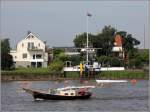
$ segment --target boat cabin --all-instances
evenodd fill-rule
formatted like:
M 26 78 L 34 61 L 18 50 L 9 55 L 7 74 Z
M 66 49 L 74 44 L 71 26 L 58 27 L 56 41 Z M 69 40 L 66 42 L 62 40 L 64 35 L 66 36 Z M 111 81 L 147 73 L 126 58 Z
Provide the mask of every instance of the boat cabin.
M 72 89 L 68 90 L 65 90 L 59 91 L 59 95 L 68 96 L 76 96 L 76 94 L 77 94 L 75 90 L 70 90 Z
M 95 88 L 93 86 L 89 86 L 83 87 L 85 86 L 81 87 L 76 87 L 72 86 L 74 87 L 69 87 L 54 89 L 49 89 L 49 93 L 52 94 L 64 96 L 72 96 L 83 95 L 87 92 L 88 92 L 89 87 L 90 88 Z

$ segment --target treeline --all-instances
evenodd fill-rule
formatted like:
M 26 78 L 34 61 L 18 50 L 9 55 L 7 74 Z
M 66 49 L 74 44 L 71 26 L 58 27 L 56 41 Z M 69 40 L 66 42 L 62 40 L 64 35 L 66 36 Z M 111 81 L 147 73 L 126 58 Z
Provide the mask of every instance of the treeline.
M 140 44 L 140 41 L 136 39 L 130 34 L 125 31 L 119 31 L 116 29 L 110 26 L 105 26 L 102 30 L 102 31 L 96 34 L 89 34 L 89 44 L 91 47 L 98 48 L 102 48 L 97 50 L 95 59 L 103 66 L 124 66 L 128 68 L 142 68 L 144 64 L 145 65 L 147 66 L 149 62 L 149 51 L 147 50 L 139 50 L 139 49 L 135 47 Z M 112 49 L 114 45 L 114 38 L 116 35 L 120 35 L 122 38 L 122 46 L 124 54 L 124 58 L 116 57 L 112 51 Z M 76 35 L 75 39 L 73 40 L 75 47 L 85 47 L 86 45 L 86 37 L 87 39 L 86 33 L 84 33 Z M 92 61 L 92 57 L 90 61 Z M 85 57 L 84 58 L 85 60 Z
M 10 46 L 9 39 L 2 39 L 1 42 L 1 69 L 4 70 L 11 70 L 13 66 L 13 57 L 9 54 L 10 52 Z

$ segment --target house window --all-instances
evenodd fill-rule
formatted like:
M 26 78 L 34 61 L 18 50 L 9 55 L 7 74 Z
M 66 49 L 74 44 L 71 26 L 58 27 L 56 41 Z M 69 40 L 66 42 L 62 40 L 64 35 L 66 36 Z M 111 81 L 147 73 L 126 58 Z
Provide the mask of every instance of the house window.
M 68 94 L 69 93 L 65 93 L 66 97 Z
M 30 49 L 30 41 L 28 44 L 28 49 Z
M 36 66 L 36 62 L 31 62 L 31 67 L 35 68 Z
M 37 62 L 37 67 L 42 67 L 42 62 Z
M 41 54 L 37 54 L 36 57 L 37 59 L 41 59 L 42 57 L 42 55 Z
M 33 42 L 29 42 L 28 45 L 28 49 L 34 49 L 34 43 Z
M 71 93 L 71 95 L 74 95 L 74 93 Z
M 22 42 L 22 47 L 24 47 L 24 44 Z
M 38 45 L 40 48 L 40 43 Z
M 33 59 L 35 59 L 35 53 L 33 56 Z
M 27 58 L 27 53 L 23 53 L 23 58 Z
M 15 56 L 15 60 L 17 57 L 18 56 Z

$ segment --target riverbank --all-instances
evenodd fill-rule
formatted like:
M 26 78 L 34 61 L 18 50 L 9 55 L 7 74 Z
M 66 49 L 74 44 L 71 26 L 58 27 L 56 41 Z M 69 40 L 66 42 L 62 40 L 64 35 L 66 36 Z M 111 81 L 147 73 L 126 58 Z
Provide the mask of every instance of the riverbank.
M 80 79 L 80 77 L 79 72 L 52 72 L 47 68 L 37 68 L 39 69 L 31 68 L 21 68 L 19 69 L 18 69 L 10 71 L 2 71 L 1 74 L 1 80 L 4 81 L 23 81 L 27 80 L 30 81 L 34 81 L 45 80 L 43 81 L 50 80 L 76 80 Z M 149 79 L 149 73 L 147 70 L 146 72 L 142 70 L 126 70 L 124 71 L 108 71 L 96 73 L 95 75 L 89 76 L 84 76 L 85 79 L 117 79 Z

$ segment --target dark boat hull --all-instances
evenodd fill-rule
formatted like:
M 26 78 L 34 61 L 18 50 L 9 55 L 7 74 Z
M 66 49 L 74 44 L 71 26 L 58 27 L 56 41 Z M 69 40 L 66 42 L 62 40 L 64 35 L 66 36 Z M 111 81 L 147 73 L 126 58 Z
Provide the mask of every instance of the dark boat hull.
M 92 93 L 91 92 L 87 92 L 81 95 L 73 96 L 67 96 L 57 95 L 49 94 L 43 91 L 32 89 L 24 88 L 22 89 L 29 93 L 33 95 L 33 98 L 36 100 L 37 99 L 52 100 L 68 100 L 83 99 L 87 99 L 91 97 Z
M 34 99 L 38 99 L 36 98 L 47 100 L 69 100 L 82 99 L 86 99 L 90 98 L 91 94 L 90 92 L 86 93 L 85 95 L 79 96 L 65 96 L 57 95 L 47 94 L 45 93 L 33 92 L 33 95 Z

